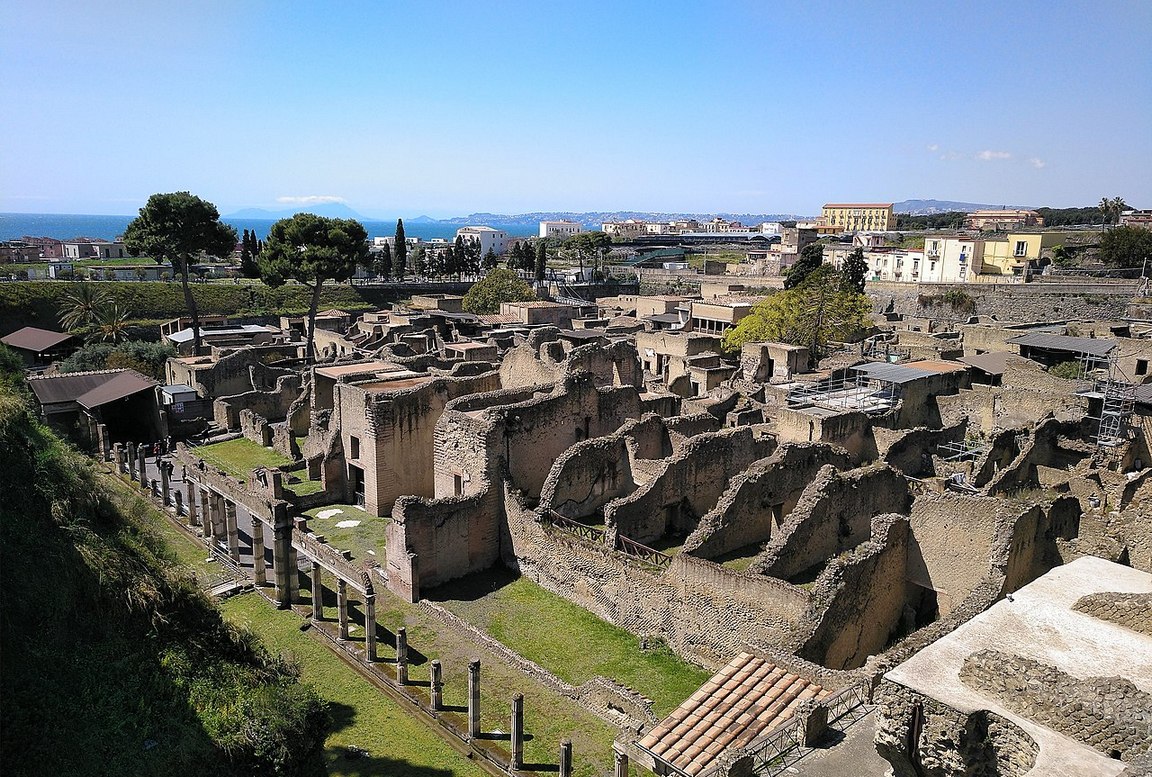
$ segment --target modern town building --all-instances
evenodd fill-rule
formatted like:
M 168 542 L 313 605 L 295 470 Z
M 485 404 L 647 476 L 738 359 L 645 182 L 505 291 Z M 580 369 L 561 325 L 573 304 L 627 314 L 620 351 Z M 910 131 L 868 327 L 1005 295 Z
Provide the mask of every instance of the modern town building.
M 486 226 L 467 226 L 457 230 L 456 236 L 466 241 L 475 241 L 479 243 L 482 256 L 490 250 L 497 255 L 503 254 L 506 250 L 509 240 L 509 236 L 507 232 Z
M 584 231 L 583 226 L 578 223 L 566 220 L 560 220 L 548 221 L 539 221 L 539 238 L 566 238 Z
M 821 217 L 821 225 L 825 231 L 840 232 L 873 231 L 888 231 L 894 224 L 893 203 L 831 203 L 823 205 Z
M 1033 210 L 1007 209 L 998 210 L 982 210 L 971 213 L 965 218 L 965 227 L 986 231 L 1004 231 L 1008 230 L 1043 226 L 1044 222 L 1042 217 Z

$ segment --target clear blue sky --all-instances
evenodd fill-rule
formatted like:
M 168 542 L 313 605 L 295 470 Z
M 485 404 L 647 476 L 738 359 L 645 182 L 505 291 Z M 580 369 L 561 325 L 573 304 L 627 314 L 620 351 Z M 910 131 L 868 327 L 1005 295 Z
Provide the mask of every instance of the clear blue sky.
M 288 198 L 337 197 L 367 216 L 464 215 L 475 211 L 614 210 L 814 213 L 824 201 L 892 201 L 933 198 L 1004 204 L 1071 206 L 1119 195 L 1135 206 L 1152 208 L 1152 1 L 1096 0 L 1089 2 L 664 2 L 656 3 L 219 1 L 171 2 L 7 0 L 0 4 L 0 89 L 5 115 L 0 124 L 0 211 L 132 214 L 152 192 L 188 189 L 230 211 L 246 206 L 287 208 Z

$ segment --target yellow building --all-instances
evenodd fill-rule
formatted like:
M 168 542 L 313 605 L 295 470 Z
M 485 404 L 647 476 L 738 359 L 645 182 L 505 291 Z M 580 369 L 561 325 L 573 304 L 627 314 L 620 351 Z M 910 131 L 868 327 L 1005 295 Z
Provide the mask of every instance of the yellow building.
M 844 232 L 875 231 L 887 231 L 894 228 L 893 203 L 859 203 L 857 204 L 825 204 L 822 209 L 822 225 L 827 231 Z
M 1065 242 L 1067 234 L 1060 232 L 1036 232 L 1032 233 L 1011 233 L 1001 240 L 984 240 L 983 268 L 982 273 L 992 275 L 1021 275 L 1025 266 L 1031 261 L 1039 259 L 1043 252 Z

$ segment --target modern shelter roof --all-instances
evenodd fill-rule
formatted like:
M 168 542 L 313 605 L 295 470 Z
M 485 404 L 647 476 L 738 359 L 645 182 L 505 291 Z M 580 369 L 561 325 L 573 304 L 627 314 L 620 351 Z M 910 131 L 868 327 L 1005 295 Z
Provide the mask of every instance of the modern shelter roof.
M 1039 333 L 1029 333 L 1008 340 L 1006 343 L 1054 351 L 1063 351 L 1072 354 L 1085 354 L 1098 357 L 1104 357 L 1116 347 L 1115 341 L 1104 339 L 1088 338 Z
M 937 374 L 937 372 L 913 368 L 885 362 L 871 362 L 854 366 L 850 368 L 870 379 L 877 380 L 888 383 L 899 384 L 907 383 Z
M 1 338 L 0 341 L 11 347 L 38 353 L 42 353 L 73 338 L 70 334 L 33 327 L 25 327 Z

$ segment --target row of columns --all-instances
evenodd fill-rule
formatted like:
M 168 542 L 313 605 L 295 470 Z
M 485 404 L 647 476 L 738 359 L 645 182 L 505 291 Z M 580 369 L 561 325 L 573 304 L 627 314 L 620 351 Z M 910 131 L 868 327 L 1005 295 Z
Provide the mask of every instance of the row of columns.
M 165 506 L 171 506 L 174 497 L 177 514 L 184 515 L 184 493 L 187 497 L 188 525 L 201 527 L 203 539 L 226 544 L 230 558 L 239 561 L 239 543 L 236 504 L 215 491 L 185 478 L 185 492 L 170 494 L 170 476 L 167 467 L 160 467 L 160 482 L 151 481 L 154 496 L 157 490 Z M 273 513 L 273 563 L 277 604 L 288 608 L 295 597 L 296 583 L 296 552 L 291 543 L 291 524 L 284 509 Z M 113 453 L 119 473 L 130 475 L 146 489 L 149 484 L 145 462 L 146 448 L 129 442 L 127 446 L 113 445 Z M 524 696 L 518 693 L 512 699 L 510 722 L 511 757 L 508 769 L 515 771 L 524 768 Z M 480 711 L 480 661 L 474 658 L 468 665 L 468 736 L 474 740 L 482 735 Z M 264 521 L 252 515 L 253 578 L 256 585 L 268 585 L 265 552 Z M 365 645 L 368 662 L 378 662 L 375 594 L 369 583 L 364 597 L 365 617 Z M 349 602 L 347 581 L 337 575 L 337 612 L 339 639 L 349 640 Z M 324 617 L 322 566 L 314 560 L 310 570 L 312 618 L 320 622 Z M 400 627 L 396 634 L 396 677 L 401 686 L 409 683 L 409 659 L 406 627 Z M 430 699 L 432 711 L 443 710 L 443 671 L 441 661 L 435 659 L 430 662 Z M 572 777 L 572 741 L 564 740 L 560 743 L 559 777 Z M 624 752 L 614 751 L 614 777 L 628 777 L 628 757 Z
M 201 487 L 191 480 L 185 480 L 189 525 L 201 527 L 205 540 L 225 542 L 231 559 L 240 560 L 236 504 L 212 489 Z M 278 604 L 289 606 L 294 596 L 295 550 L 291 545 L 291 523 L 285 520 L 274 527 L 276 538 L 273 549 Z M 514 771 L 523 768 L 524 728 L 524 699 L 521 693 L 512 697 L 510 721 L 511 758 L 509 768 Z M 481 735 L 480 700 L 480 660 L 474 659 L 468 664 L 468 736 L 474 740 Z M 267 585 L 263 521 L 252 515 L 253 578 L 257 585 Z M 375 594 L 370 585 L 364 597 L 365 617 L 365 645 L 368 662 L 378 662 Z M 120 472 L 130 469 L 133 477 L 147 483 L 143 446 L 133 452 L 131 442 L 128 451 L 114 450 Z M 337 576 L 337 614 L 339 639 L 348 640 L 350 628 L 348 582 Z M 313 561 L 310 571 L 312 618 L 320 622 L 324 618 L 322 565 Z M 401 686 L 409 683 L 408 645 L 406 627 L 400 627 L 396 634 L 396 677 Z M 443 710 L 443 678 L 441 661 L 430 661 L 430 701 L 433 711 Z M 559 777 L 570 777 L 572 766 L 572 742 L 564 739 L 560 746 Z M 626 754 L 616 751 L 614 777 L 627 777 L 628 761 Z M 160 488 L 165 505 L 171 504 L 169 474 L 162 466 Z M 182 513 L 182 494 L 177 490 L 175 497 L 177 512 Z

